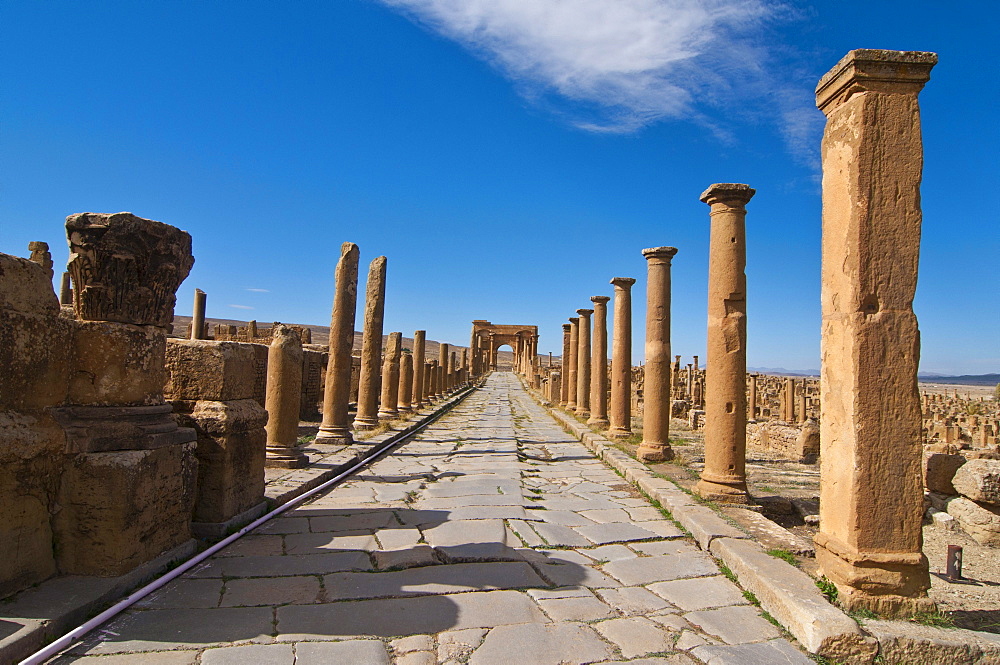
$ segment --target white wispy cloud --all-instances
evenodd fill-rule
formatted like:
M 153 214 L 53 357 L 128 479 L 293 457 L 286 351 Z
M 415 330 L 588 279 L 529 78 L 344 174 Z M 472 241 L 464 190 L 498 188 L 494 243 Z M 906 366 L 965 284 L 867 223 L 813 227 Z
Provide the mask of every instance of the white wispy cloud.
M 251 310 L 255 308 L 251 306 L 242 305 L 238 304 L 230 304 L 229 307 L 234 308 L 247 310 Z
M 263 293 L 270 293 L 270 290 L 266 289 L 258 288 L 246 288 L 245 290 L 250 292 Z
M 527 99 L 562 116 L 580 129 L 602 132 L 631 132 L 664 118 L 695 121 L 724 141 L 732 135 L 729 126 L 736 115 L 744 118 L 765 112 L 779 123 L 779 128 L 792 154 L 812 153 L 816 147 L 804 145 L 803 133 L 815 134 L 807 113 L 816 111 L 810 100 L 784 93 L 773 65 L 775 58 L 766 47 L 769 26 L 794 14 L 781 0 L 380 0 L 435 31 L 463 45 L 507 76 Z

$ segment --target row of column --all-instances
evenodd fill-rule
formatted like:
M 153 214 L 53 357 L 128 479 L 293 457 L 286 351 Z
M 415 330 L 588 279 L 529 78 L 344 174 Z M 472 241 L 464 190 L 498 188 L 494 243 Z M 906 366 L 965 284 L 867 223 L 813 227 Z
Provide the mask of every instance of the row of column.
M 461 360 L 448 344 L 441 343 L 437 360 L 426 360 L 426 331 L 415 331 L 413 352 L 403 353 L 401 332 L 390 332 L 383 351 L 383 330 L 387 260 L 384 256 L 375 258 L 368 269 L 357 408 L 352 422 L 349 407 L 359 268 L 359 249 L 355 243 L 343 243 L 335 272 L 335 291 L 330 328 L 328 360 L 321 423 L 315 443 L 347 445 L 354 442 L 353 430 L 373 430 L 381 422 L 394 419 L 445 397 L 468 381 L 467 352 L 462 351 Z M 268 413 L 268 465 L 298 468 L 308 463 L 305 454 L 297 447 L 299 398 L 301 379 L 302 343 L 295 328 L 278 325 L 269 350 L 266 401 Z
M 817 104 L 828 118 L 823 140 L 822 335 L 821 418 L 822 457 L 820 531 L 815 538 L 817 559 L 824 574 L 837 586 L 844 607 L 870 609 L 888 616 L 928 610 L 929 565 L 922 551 L 921 415 L 917 385 L 919 335 L 913 310 L 921 220 L 919 200 L 922 154 L 917 97 L 938 57 L 933 53 L 860 50 L 851 52 L 818 83 Z M 707 360 L 705 384 L 705 465 L 696 487 L 699 496 L 730 503 L 748 503 L 745 464 L 747 411 L 746 394 L 746 283 L 745 214 L 755 190 L 744 184 L 714 183 L 699 198 L 710 206 Z M 646 461 L 670 460 L 670 263 L 677 249 L 660 247 L 644 250 L 648 274 L 647 294 L 643 436 L 637 455 Z M 580 308 L 564 327 L 562 405 L 597 426 L 604 422 L 603 381 L 606 362 L 604 296 L 596 296 L 593 310 Z M 630 335 L 626 318 L 630 280 L 616 277 L 610 436 L 629 435 Z

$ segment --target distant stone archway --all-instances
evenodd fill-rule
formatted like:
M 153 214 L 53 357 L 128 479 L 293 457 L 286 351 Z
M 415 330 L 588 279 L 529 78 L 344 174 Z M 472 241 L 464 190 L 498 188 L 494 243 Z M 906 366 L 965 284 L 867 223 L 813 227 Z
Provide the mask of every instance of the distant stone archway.
M 514 354 L 513 370 L 525 376 L 533 377 L 538 366 L 537 350 L 538 346 L 538 328 L 534 325 L 517 325 L 495 324 L 485 320 L 474 320 L 470 346 L 471 350 L 473 374 L 477 374 L 497 369 L 497 353 L 500 347 L 506 345 L 510 346 Z

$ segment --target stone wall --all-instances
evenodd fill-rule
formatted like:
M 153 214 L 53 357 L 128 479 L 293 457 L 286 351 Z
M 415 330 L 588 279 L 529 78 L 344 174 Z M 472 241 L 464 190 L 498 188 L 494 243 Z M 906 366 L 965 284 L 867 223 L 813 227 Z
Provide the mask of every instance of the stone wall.
M 820 449 L 819 428 L 815 421 L 810 420 L 802 424 L 791 424 L 779 421 L 748 422 L 747 427 L 747 454 L 749 458 L 788 461 L 810 464 L 815 463 L 819 458 Z

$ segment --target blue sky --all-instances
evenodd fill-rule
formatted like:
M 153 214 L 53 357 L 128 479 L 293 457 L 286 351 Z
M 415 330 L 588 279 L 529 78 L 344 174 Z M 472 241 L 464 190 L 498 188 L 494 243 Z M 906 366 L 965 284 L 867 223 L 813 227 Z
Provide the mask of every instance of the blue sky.
M 334 264 L 343 240 L 359 243 L 364 268 L 377 254 L 389 257 L 385 331 L 427 329 L 429 338 L 467 345 L 472 319 L 540 325 L 540 351 L 560 351 L 562 323 L 594 295 L 612 294 L 611 277 L 634 276 L 636 361 L 642 358 L 645 246 L 678 246 L 673 273 L 673 345 L 675 353 L 705 355 L 708 211 L 697 197 L 712 182 L 745 182 L 758 189 L 747 214 L 749 365 L 814 369 L 819 363 L 820 203 L 818 153 L 823 121 L 813 102 L 814 83 L 852 47 L 937 51 L 941 60 L 920 97 L 925 146 L 923 239 L 916 309 L 923 337 L 922 371 L 978 374 L 1000 370 L 999 237 L 992 201 L 1000 187 L 998 107 L 1000 92 L 987 60 L 1000 24 L 996 2 L 967 0 L 946 5 L 930 0 L 799 0 L 419 0 L 84 2 L 6 0 L 0 7 L 4 38 L 0 47 L 0 251 L 26 256 L 28 240 L 49 241 L 58 266 L 67 260 L 62 220 L 71 213 L 130 211 L 192 232 L 196 265 L 179 292 L 178 314 L 189 314 L 194 287 L 207 291 L 209 317 L 327 324 Z

